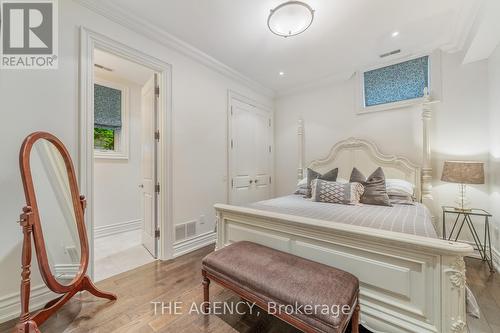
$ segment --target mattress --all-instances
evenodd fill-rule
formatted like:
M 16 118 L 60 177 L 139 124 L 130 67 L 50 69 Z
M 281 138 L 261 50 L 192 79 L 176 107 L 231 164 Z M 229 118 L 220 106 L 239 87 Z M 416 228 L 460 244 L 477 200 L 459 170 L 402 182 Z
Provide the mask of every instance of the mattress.
M 430 211 L 423 205 L 419 203 L 412 205 L 403 205 L 397 204 L 391 207 L 384 206 L 364 205 L 348 205 L 314 202 L 299 195 L 289 195 L 258 202 L 246 205 L 246 207 L 272 212 L 292 215 L 347 224 L 398 232 L 415 235 L 434 238 L 438 237 L 433 225 Z

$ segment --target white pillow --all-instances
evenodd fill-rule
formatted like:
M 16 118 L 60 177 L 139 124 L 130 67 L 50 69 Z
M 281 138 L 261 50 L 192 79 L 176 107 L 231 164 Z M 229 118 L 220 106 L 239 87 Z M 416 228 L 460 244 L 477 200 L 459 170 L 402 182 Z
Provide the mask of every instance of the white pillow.
M 297 183 L 297 187 L 303 188 L 301 187 L 307 187 L 307 177 L 304 178 Z
M 413 184 L 405 180 L 399 179 L 386 179 L 386 187 L 387 193 L 390 197 L 391 195 L 402 196 L 409 196 L 413 197 L 414 195 L 415 188 Z

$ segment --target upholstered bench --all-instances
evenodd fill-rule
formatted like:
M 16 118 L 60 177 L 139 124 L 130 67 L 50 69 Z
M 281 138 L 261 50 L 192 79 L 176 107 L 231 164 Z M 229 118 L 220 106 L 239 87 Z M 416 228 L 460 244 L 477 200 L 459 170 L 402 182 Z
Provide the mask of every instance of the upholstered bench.
M 204 305 L 205 313 L 209 313 L 209 285 L 211 280 L 233 291 L 248 302 L 253 302 L 262 309 L 305 332 L 345 332 L 350 320 L 353 332 L 358 333 L 359 317 L 359 305 L 358 300 L 359 282 L 356 277 L 344 271 L 247 241 L 242 241 L 227 246 L 206 256 L 202 262 L 202 270 L 204 293 Z

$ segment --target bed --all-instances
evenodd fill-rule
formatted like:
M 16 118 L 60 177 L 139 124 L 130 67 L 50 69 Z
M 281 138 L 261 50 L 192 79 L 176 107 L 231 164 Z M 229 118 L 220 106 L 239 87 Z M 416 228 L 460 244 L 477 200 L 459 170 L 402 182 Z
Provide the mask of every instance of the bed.
M 236 241 L 248 240 L 345 270 L 359 277 L 361 284 L 361 323 L 373 332 L 466 332 L 465 267 L 463 257 L 473 252 L 471 245 L 441 240 L 435 232 L 434 204 L 432 198 L 430 144 L 428 130 L 431 112 L 430 101 L 426 99 L 423 105 L 423 141 L 424 157 L 420 165 L 412 163 L 405 157 L 382 154 L 374 143 L 364 140 L 352 138 L 335 143 L 327 157 L 307 164 L 313 169 L 322 172 L 339 167 L 339 177 L 348 179 L 352 168 L 356 167 L 367 175 L 378 167 L 382 167 L 387 178 L 405 179 L 415 185 L 418 203 L 413 206 L 396 205 L 392 207 L 349 206 L 311 202 L 298 196 L 286 196 L 244 206 L 217 204 L 217 249 Z M 299 159 L 298 178 L 302 179 L 305 168 L 301 143 L 302 123 L 299 122 Z

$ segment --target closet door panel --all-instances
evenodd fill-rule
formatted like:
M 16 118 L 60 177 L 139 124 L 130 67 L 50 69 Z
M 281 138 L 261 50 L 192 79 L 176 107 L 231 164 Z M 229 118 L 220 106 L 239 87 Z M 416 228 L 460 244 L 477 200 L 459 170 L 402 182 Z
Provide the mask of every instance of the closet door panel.
M 232 137 L 231 148 L 232 186 L 231 203 L 236 204 L 248 203 L 253 201 L 253 186 L 255 167 L 255 153 L 254 133 L 255 123 L 252 107 L 243 103 L 239 103 L 235 101 L 232 105 L 231 126 Z
M 270 195 L 271 159 L 271 146 L 272 138 L 270 113 L 256 109 L 255 110 L 254 115 L 255 129 L 254 133 L 255 155 L 255 163 L 254 182 L 255 186 L 254 191 L 254 201 L 259 201 L 268 199 Z

